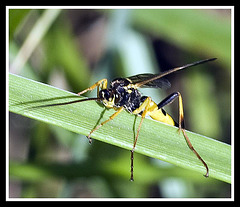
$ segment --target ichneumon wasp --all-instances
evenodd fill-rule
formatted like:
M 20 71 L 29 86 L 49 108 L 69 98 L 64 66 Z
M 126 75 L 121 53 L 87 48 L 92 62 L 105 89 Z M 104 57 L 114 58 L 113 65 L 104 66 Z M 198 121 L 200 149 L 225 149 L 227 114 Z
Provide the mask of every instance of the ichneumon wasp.
M 44 105 L 49 106 L 63 105 L 92 100 L 99 101 L 104 104 L 108 108 L 113 108 L 116 112 L 112 115 L 107 120 L 103 122 L 99 125 L 92 129 L 87 137 L 90 143 L 92 142 L 91 135 L 102 126 L 108 122 L 112 120 L 120 113 L 125 110 L 132 114 L 141 116 L 141 118 L 131 152 L 131 175 L 130 180 L 133 181 L 133 167 L 134 153 L 142 123 L 145 117 L 149 116 L 153 119 L 173 126 L 177 126 L 184 136 L 186 140 L 188 146 L 202 163 L 206 167 L 206 172 L 205 177 L 209 177 L 209 170 L 208 166 L 198 153 L 194 148 L 189 139 L 185 131 L 184 122 L 183 104 L 182 97 L 180 92 L 175 92 L 171 94 L 163 100 L 157 105 L 149 96 L 144 96 L 139 92 L 138 88 L 142 87 L 161 88 L 165 89 L 171 86 L 167 79 L 163 78 L 165 76 L 171 73 L 194 66 L 205 63 L 211 61 L 216 60 L 216 58 L 209 59 L 201 60 L 193 63 L 171 69 L 159 74 L 140 74 L 125 78 L 117 78 L 111 81 L 109 88 L 107 79 L 102 79 L 98 81 L 94 84 L 88 88 L 78 93 L 79 96 L 87 92 L 97 88 L 97 98 L 89 98 L 63 103 Z M 179 107 L 179 118 L 178 123 L 174 121 L 172 117 L 168 114 L 166 112 L 163 108 L 165 106 L 172 103 L 178 97 Z

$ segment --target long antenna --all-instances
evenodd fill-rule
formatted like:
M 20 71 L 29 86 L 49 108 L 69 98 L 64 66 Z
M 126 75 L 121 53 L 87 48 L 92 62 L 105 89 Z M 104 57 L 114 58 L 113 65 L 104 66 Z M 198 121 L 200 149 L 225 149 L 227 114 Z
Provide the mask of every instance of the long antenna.
M 187 68 L 201 64 L 203 64 L 203 63 L 216 60 L 218 58 L 210 58 L 212 59 L 208 59 L 197 61 L 193 63 L 188 64 L 183 66 L 174 68 L 160 74 L 159 75 L 147 80 L 141 82 L 136 84 L 137 87 L 141 87 L 142 85 L 146 84 L 151 81 L 162 78 L 163 77 L 174 72 Z
M 38 106 L 30 107 L 31 109 L 38 108 L 46 107 L 57 106 L 66 105 L 76 103 L 87 101 L 91 101 L 93 100 L 98 101 L 102 99 L 98 97 L 94 98 L 89 98 L 77 100 L 68 102 L 60 103 L 51 104 L 43 105 Z

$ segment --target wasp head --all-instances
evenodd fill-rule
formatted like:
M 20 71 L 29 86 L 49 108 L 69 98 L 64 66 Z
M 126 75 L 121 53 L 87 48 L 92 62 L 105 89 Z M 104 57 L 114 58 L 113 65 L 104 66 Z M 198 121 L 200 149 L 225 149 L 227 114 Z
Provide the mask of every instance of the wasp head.
M 111 91 L 108 89 L 104 89 L 99 91 L 99 95 L 100 99 L 110 101 L 108 100 L 112 99 L 113 95 L 112 96 L 112 91 Z
M 115 106 L 115 94 L 113 90 L 111 89 L 103 89 L 99 91 L 99 97 L 102 102 L 106 107 L 111 108 Z

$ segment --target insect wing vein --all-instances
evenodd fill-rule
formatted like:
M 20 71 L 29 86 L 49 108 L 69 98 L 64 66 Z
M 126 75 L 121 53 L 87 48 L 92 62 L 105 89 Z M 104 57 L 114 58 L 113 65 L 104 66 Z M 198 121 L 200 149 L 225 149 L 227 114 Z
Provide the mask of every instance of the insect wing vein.
M 160 75 L 161 74 L 152 74 L 146 73 L 144 74 L 140 74 L 126 78 L 130 80 L 132 84 L 140 85 L 140 87 L 144 87 L 157 88 L 167 89 L 171 87 L 171 83 L 166 79 L 165 78 L 161 78 L 153 80 L 150 79 L 152 79 Z M 144 83 L 144 84 L 141 83 L 145 82 Z

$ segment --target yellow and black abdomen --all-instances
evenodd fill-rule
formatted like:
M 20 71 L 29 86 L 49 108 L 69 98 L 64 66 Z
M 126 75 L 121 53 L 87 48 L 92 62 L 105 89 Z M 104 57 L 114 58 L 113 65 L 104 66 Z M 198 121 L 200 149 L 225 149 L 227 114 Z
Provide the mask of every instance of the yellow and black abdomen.
M 152 105 L 150 110 L 149 115 L 152 119 L 168 124 L 174 126 L 178 126 L 178 125 L 173 119 L 165 110 L 161 108 L 159 109 L 156 103 L 152 101 L 151 105 Z

